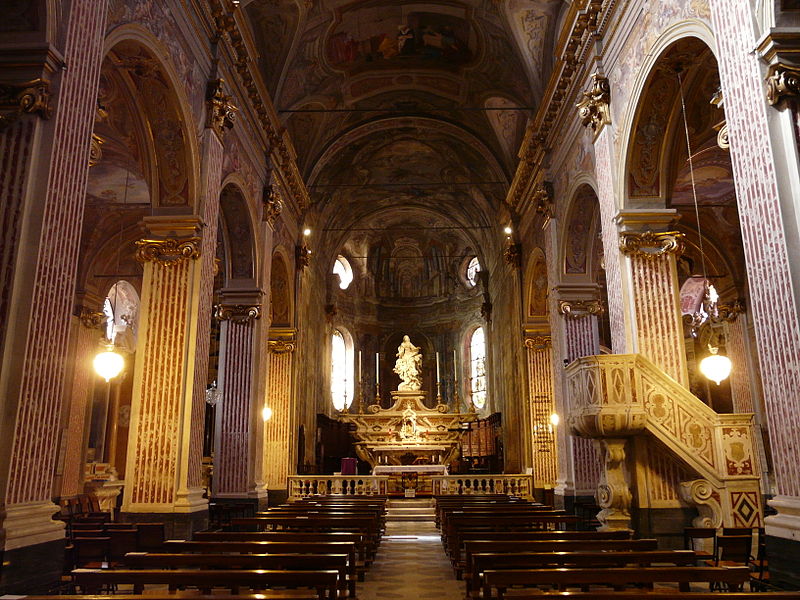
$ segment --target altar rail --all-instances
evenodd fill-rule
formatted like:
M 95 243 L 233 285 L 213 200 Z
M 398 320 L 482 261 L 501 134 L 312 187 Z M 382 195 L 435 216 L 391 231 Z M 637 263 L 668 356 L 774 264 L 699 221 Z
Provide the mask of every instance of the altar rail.
M 360 496 L 382 496 L 387 495 L 389 476 L 343 476 L 310 475 L 306 476 L 288 476 L 289 499 L 294 500 L 314 495 L 329 494 L 336 494 Z
M 502 494 L 528 498 L 532 497 L 532 475 L 514 474 L 506 475 L 458 475 L 432 476 L 433 495 L 463 495 Z

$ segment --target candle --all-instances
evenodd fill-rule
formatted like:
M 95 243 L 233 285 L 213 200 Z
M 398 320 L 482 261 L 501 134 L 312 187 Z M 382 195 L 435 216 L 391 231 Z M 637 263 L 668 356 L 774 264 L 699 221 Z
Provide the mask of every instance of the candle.
M 436 353 L 436 380 L 438 384 L 440 380 L 440 356 L 438 350 Z
M 376 353 L 376 386 L 378 386 L 380 381 L 380 352 Z
M 357 372 L 358 382 L 360 384 L 362 380 L 362 352 L 363 351 L 359 350 L 358 355 L 358 368 Z
M 454 379 L 454 383 L 455 385 L 458 381 L 458 376 L 457 355 L 457 351 L 455 348 L 453 351 L 453 357 Z

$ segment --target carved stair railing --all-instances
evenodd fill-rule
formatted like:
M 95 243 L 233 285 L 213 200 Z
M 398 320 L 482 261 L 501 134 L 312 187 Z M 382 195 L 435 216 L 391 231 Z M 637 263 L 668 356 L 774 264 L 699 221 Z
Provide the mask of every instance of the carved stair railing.
M 752 526 L 762 521 L 758 466 L 753 441 L 753 414 L 718 414 L 641 354 L 584 356 L 570 364 L 566 370 L 570 403 L 569 426 L 576 435 L 593 438 L 605 462 L 603 475 L 598 488 L 597 499 L 602 511 L 597 515 L 604 529 L 630 528 L 630 479 L 626 453 L 632 445 L 627 443 L 631 436 L 651 435 L 663 443 L 691 471 L 698 475 L 695 479 L 681 482 L 681 498 L 698 508 L 699 516 L 693 523 L 697 526 Z

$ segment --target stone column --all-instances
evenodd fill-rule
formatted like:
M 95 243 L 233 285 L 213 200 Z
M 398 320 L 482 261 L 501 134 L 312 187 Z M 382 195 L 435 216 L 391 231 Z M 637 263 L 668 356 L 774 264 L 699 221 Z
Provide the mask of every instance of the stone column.
M 17 36 L 20 44 L 12 50 L 4 45 L 2 93 L 0 104 L 0 228 L 0 346 L 3 355 L 0 364 L 0 516 L 0 551 L 4 555 L 0 575 L 0 594 L 44 590 L 59 579 L 63 560 L 63 523 L 50 518 L 59 509 L 51 501 L 65 388 L 65 366 L 69 356 L 69 336 L 88 168 L 89 142 L 92 130 L 106 16 L 106 1 L 74 0 L 59 26 L 65 35 L 57 47 L 48 45 L 46 25 L 54 16 L 41 7 L 40 30 Z M 69 69 L 61 71 L 62 59 Z
M 683 250 L 683 235 L 668 228 L 677 219 L 675 209 L 661 210 L 632 209 L 619 212 L 615 220 L 621 229 L 619 247 L 624 257 L 625 269 L 630 281 L 633 337 L 632 351 L 643 354 L 679 383 L 688 388 L 688 375 L 680 306 L 680 289 L 678 283 L 676 259 Z
M 733 406 L 733 411 L 737 413 L 756 413 L 753 387 L 754 383 L 750 375 L 751 367 L 749 358 L 750 353 L 745 315 L 740 312 L 732 312 L 724 323 L 725 341 L 725 347 L 732 366 L 730 377 L 730 383 Z
M 144 266 L 137 358 L 134 371 L 134 384 L 126 472 L 126 486 L 122 509 L 126 520 L 160 519 L 168 522 L 170 535 L 179 536 L 189 535 L 193 528 L 207 521 L 207 501 L 201 497 L 204 490 L 190 480 L 190 451 L 195 428 L 202 430 L 203 422 L 196 423 L 196 412 L 193 400 L 195 363 L 200 314 L 198 304 L 203 265 L 201 258 L 200 218 L 148 217 L 143 222 L 149 234 L 148 238 L 137 242 L 137 258 Z
M 61 496 L 68 498 L 83 493 L 84 485 L 84 474 L 86 458 L 85 453 L 87 441 L 87 412 L 95 382 L 98 378 L 92 367 L 93 358 L 101 349 L 99 342 L 102 336 L 100 329 L 105 323 L 106 318 L 103 312 L 82 307 L 78 317 L 74 319 L 73 334 L 75 338 L 74 349 L 74 363 L 65 434 L 66 436 L 61 492 Z
M 292 402 L 293 378 L 293 362 L 296 340 L 296 331 L 288 328 L 271 328 L 268 345 L 269 359 L 269 381 L 266 404 L 272 409 L 272 418 L 264 424 L 263 464 L 265 485 L 269 491 L 269 496 L 279 502 L 286 498 L 288 491 L 288 476 L 294 472 L 293 460 L 296 455 L 295 442 L 295 408 Z
M 261 418 L 261 403 L 256 400 L 254 385 L 254 357 L 256 322 L 261 316 L 261 290 L 248 290 L 230 289 L 220 291 L 221 303 L 217 305 L 215 315 L 221 322 L 220 381 L 222 400 L 217 409 L 217 433 L 214 472 L 214 498 L 258 499 L 266 497 L 266 491 L 257 486 L 253 457 L 258 449 L 253 435 Z
M 551 336 L 536 332 L 526 333 L 525 344 L 527 352 L 527 362 L 529 389 L 529 429 L 532 439 L 532 461 L 534 481 L 534 487 L 539 489 L 555 487 L 558 474 L 558 459 L 555 428 L 549 419 L 556 411 L 553 380 L 553 352 Z
M 796 68 L 796 36 L 786 36 L 780 28 L 757 35 L 750 2 L 746 0 L 711 0 L 710 5 L 717 42 L 721 85 L 724 97 L 741 228 L 751 294 L 751 306 L 760 361 L 766 414 L 773 453 L 776 495 L 769 504 L 779 512 L 765 520 L 772 581 L 800 584 L 796 566 L 800 558 L 800 432 L 797 425 L 800 421 L 800 367 L 800 263 L 797 259 L 797 244 L 800 219 L 797 201 L 800 191 L 796 122 L 791 106 L 800 91 Z

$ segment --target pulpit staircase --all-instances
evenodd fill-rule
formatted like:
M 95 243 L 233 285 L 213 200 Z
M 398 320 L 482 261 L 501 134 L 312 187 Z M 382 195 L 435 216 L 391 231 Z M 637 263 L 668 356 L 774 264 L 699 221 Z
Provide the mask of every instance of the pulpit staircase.
M 598 517 L 606 529 L 630 527 L 630 476 L 632 464 L 640 468 L 649 466 L 638 464 L 631 437 L 648 436 L 659 441 L 659 447 L 666 447 L 681 465 L 681 472 L 692 475 L 677 482 L 682 500 L 697 507 L 699 515 L 694 524 L 698 526 L 754 527 L 761 524 L 762 518 L 758 465 L 753 438 L 753 414 L 718 414 L 642 354 L 583 356 L 566 368 L 567 387 L 570 398 L 569 426 L 575 434 L 597 440 L 604 462 L 604 472 L 599 485 L 597 497 L 602 510 Z

